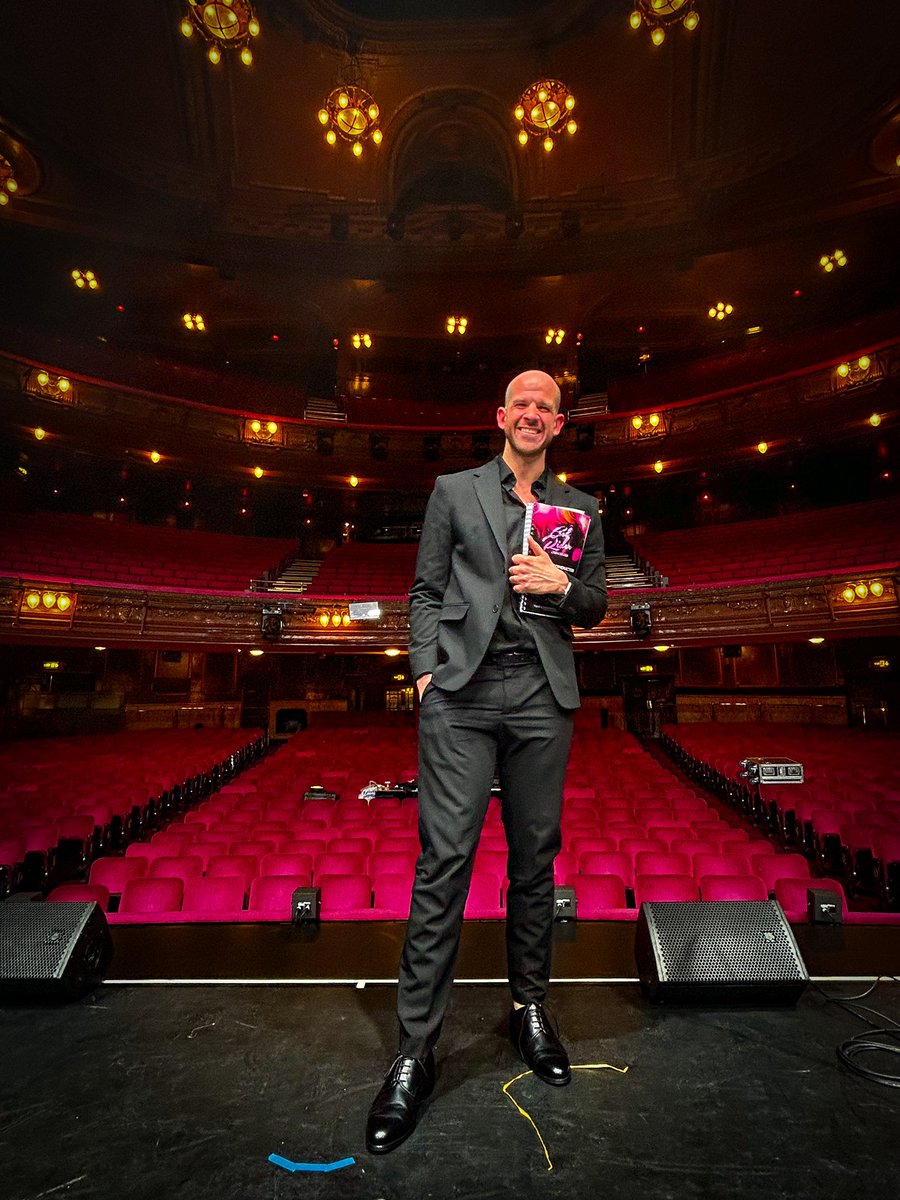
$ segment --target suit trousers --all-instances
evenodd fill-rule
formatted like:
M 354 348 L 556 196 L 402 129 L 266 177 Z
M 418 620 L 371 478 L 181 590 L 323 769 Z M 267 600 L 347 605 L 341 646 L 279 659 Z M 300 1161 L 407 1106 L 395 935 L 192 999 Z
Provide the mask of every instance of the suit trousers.
M 554 860 L 561 846 L 560 822 L 563 784 L 572 736 L 573 711 L 559 707 L 539 663 L 511 667 L 482 665 L 468 684 L 452 693 L 430 684 L 422 697 L 419 726 L 419 831 L 421 844 L 399 977 L 398 1008 L 401 1054 L 421 1058 L 435 1045 L 449 998 L 473 864 L 495 773 L 499 778 L 508 851 L 506 910 L 506 939 L 508 974 L 513 997 L 518 1003 L 543 1002 L 549 984 L 554 910 Z

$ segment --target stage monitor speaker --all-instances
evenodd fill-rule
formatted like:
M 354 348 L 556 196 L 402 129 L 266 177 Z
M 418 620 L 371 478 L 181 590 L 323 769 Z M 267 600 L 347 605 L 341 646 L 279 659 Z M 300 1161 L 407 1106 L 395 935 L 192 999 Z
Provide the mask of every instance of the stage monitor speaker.
M 105 914 L 97 903 L 61 902 L 0 902 L 0 1000 L 73 1000 L 85 995 L 99 984 L 112 956 L 112 940 Z
M 635 954 L 642 989 L 652 1002 L 665 1003 L 794 1005 L 810 980 L 791 929 L 778 902 L 770 901 L 722 901 L 646 902 L 641 905 L 636 931 Z

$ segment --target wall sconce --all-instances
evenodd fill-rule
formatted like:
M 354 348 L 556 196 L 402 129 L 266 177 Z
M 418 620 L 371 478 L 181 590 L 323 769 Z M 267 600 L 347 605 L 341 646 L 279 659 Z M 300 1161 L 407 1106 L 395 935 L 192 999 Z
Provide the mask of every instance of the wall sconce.
M 18 609 L 18 616 L 23 620 L 62 621 L 71 624 L 77 604 L 77 593 L 53 588 L 27 587 L 21 592 Z
M 353 622 L 348 608 L 339 606 L 317 609 L 314 620 L 324 629 L 346 627 Z
M 644 439 L 650 437 L 665 435 L 668 431 L 668 419 L 666 413 L 653 412 L 648 415 L 636 414 L 629 421 L 628 432 L 630 439 Z
M 27 394 L 35 395 L 47 400 L 68 406 L 76 405 L 76 395 L 74 387 L 70 379 L 64 376 L 53 374 L 44 369 L 36 368 L 29 371 L 25 379 L 25 390 Z
M 282 427 L 275 421 L 262 418 L 253 418 L 244 420 L 242 428 L 242 439 L 246 442 L 255 444 L 276 445 L 283 445 L 284 436 Z

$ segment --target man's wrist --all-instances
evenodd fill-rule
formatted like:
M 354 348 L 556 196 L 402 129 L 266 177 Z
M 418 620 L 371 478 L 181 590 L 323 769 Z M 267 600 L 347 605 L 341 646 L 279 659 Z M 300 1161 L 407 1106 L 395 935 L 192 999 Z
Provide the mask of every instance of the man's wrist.
M 558 596 L 560 601 L 564 600 L 568 595 L 572 587 L 573 580 L 570 578 L 565 579 L 565 585 L 562 591 Z

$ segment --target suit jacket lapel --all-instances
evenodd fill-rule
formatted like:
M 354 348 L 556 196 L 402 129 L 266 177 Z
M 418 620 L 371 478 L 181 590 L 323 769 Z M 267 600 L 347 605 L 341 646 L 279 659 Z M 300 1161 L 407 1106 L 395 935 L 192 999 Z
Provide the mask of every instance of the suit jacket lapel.
M 496 460 L 477 471 L 474 476 L 474 486 L 476 494 L 503 558 L 507 556 L 505 525 L 503 518 L 500 480 Z

